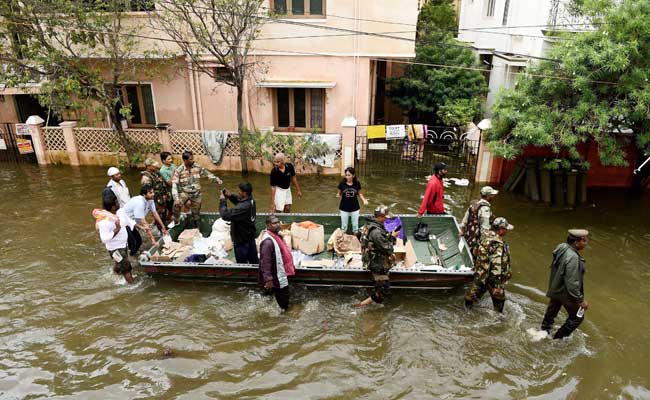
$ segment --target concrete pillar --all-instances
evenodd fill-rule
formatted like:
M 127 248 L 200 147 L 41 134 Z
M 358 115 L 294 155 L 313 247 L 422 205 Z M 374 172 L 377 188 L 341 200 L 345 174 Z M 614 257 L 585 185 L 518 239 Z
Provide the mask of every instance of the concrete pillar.
M 74 132 L 74 128 L 78 125 L 76 121 L 64 121 L 59 125 L 63 130 L 63 134 L 65 139 L 66 145 L 66 150 L 68 154 L 71 166 L 79 166 L 80 164 L 79 156 L 78 152 L 78 148 Z
M 357 123 L 356 119 L 353 117 L 345 117 L 341 124 L 342 144 L 342 154 L 341 171 L 341 175 L 344 175 L 344 169 L 350 166 L 354 167 L 354 148 L 356 139 L 355 135 Z
M 45 165 L 49 163 L 46 156 L 44 143 L 42 130 L 41 130 L 43 123 L 41 118 L 35 118 L 29 117 L 26 123 L 30 126 L 32 145 L 39 165 Z

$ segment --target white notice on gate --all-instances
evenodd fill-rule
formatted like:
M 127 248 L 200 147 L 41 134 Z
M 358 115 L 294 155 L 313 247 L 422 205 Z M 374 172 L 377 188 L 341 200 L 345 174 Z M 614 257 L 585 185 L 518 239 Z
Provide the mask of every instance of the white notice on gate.
M 386 139 L 389 140 L 402 139 L 406 137 L 406 130 L 404 125 L 387 125 L 386 128 Z
M 7 150 L 7 146 L 4 140 L 5 139 L 0 138 L 0 150 Z
M 32 129 L 30 125 L 21 123 L 16 123 L 18 124 L 15 124 L 16 131 L 16 135 L 31 135 L 32 133 Z

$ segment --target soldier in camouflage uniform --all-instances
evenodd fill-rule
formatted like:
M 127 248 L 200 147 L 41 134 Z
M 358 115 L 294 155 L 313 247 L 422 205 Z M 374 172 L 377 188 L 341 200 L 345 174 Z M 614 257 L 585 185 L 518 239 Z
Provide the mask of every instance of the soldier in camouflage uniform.
M 475 262 L 475 269 L 474 280 L 469 291 L 465 294 L 465 306 L 470 307 L 475 303 L 479 301 L 486 291 L 489 291 L 495 311 L 503 312 L 505 301 L 505 285 L 511 277 L 511 272 L 509 246 L 504 242 L 503 238 L 509 230 L 514 228 L 505 218 L 499 217 L 494 220 L 489 231 L 481 242 Z
M 171 215 L 168 211 L 166 206 L 169 199 L 169 192 L 166 183 L 158 171 L 160 167 L 158 162 L 151 158 L 147 158 L 144 163 L 146 169 L 141 172 L 141 186 L 148 185 L 154 188 L 154 201 L 156 205 L 156 209 L 163 223 L 165 224 L 169 223 L 171 219 Z
M 395 260 L 393 250 L 396 239 L 399 234 L 399 230 L 388 232 L 384 227 L 384 221 L 391 216 L 387 206 L 380 206 L 375 209 L 374 215 L 375 219 L 369 219 L 367 224 L 361 230 L 362 256 L 363 263 L 366 268 L 371 271 L 374 282 L 374 288 L 369 290 L 369 297 L 360 303 L 360 306 L 365 306 L 373 302 L 382 303 L 384 299 L 387 295 L 390 287 L 389 278 L 389 270 L 393 267 Z
M 464 237 L 475 260 L 476 259 L 481 241 L 489 231 L 491 223 L 494 219 L 490 203 L 498 191 L 489 186 L 485 186 L 481 188 L 481 198 L 477 201 L 472 201 L 465 214 L 460 225 L 460 235 Z
M 194 163 L 193 154 L 189 151 L 185 151 L 182 155 L 183 165 L 179 166 L 174 172 L 172 179 L 172 193 L 174 201 L 174 222 L 178 224 L 180 215 L 181 208 L 189 203 L 192 218 L 197 227 L 199 226 L 201 203 L 202 202 L 201 191 L 200 178 L 205 177 L 219 184 L 223 183 L 219 178 L 207 170 Z

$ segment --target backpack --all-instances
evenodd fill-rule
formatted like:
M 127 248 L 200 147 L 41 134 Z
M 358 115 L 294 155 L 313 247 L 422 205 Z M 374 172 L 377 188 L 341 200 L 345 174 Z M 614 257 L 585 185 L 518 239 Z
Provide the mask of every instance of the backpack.
M 415 239 L 419 241 L 429 241 L 429 231 L 428 226 L 427 224 L 422 222 L 418 222 L 415 229 L 413 234 L 414 238 Z
M 480 244 L 481 233 L 480 229 L 481 229 L 480 223 L 479 212 L 482 207 L 490 207 L 489 205 L 484 203 L 480 204 L 479 205 L 477 201 L 473 201 L 470 205 L 468 209 L 468 220 L 467 224 L 465 228 L 464 237 L 473 255 L 476 256 L 476 252 Z
M 366 267 L 370 261 L 372 254 L 374 250 L 373 243 L 370 239 L 370 234 L 372 230 L 377 228 L 374 226 L 365 225 L 359 230 L 360 234 L 359 241 L 361 245 L 362 262 Z

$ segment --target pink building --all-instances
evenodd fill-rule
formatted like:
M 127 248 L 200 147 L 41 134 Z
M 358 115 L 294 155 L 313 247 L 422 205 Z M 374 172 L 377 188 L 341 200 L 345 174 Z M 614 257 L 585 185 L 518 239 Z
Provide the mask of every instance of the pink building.
M 355 0 L 270 0 L 264 6 L 284 15 L 265 24 L 258 38 L 252 45 L 254 58 L 263 66 L 255 78 L 247 82 L 244 99 L 244 122 L 251 129 L 272 129 L 276 132 L 302 132 L 317 129 L 321 132 L 342 134 L 342 168 L 353 164 L 354 150 L 354 124 L 364 125 L 401 118 L 390 107 L 384 97 L 385 78 L 401 67 L 390 61 L 415 57 L 414 44 L 419 0 L 387 0 L 371 2 Z M 235 89 L 216 82 L 209 76 L 187 70 L 184 59 L 179 58 L 182 69 L 170 79 L 157 79 L 124 83 L 124 101 L 132 104 L 133 118 L 127 124 L 133 128 L 147 128 L 159 123 L 168 123 L 176 130 L 236 130 L 236 102 Z M 46 110 L 40 109 L 29 94 L 38 91 L 38 87 L 26 89 L 5 88 L 0 85 L 0 122 L 23 122 L 28 115 L 39 114 L 47 120 Z M 132 13 L 134 19 L 150 18 L 147 12 Z M 100 126 L 109 127 L 107 122 L 98 122 Z M 300 21 L 302 25 L 293 25 L 290 21 Z M 203 61 L 209 65 L 213 61 L 207 58 Z

